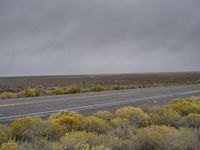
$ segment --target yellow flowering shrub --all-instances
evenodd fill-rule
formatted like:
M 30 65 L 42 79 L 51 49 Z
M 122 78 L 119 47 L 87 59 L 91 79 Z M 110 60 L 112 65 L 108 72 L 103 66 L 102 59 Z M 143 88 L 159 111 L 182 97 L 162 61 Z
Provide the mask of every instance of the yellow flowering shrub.
M 64 94 L 65 93 L 65 89 L 63 88 L 53 88 L 55 89 L 51 90 L 51 94 L 56 95 Z
M 199 113 L 200 115 L 200 101 L 196 101 L 191 98 L 186 98 L 188 99 L 177 99 L 170 102 L 165 106 L 168 108 L 170 108 L 174 110 L 182 115 L 188 115 L 190 113 Z
M 10 92 L 4 92 L 0 94 L 0 98 L 5 99 L 10 98 L 14 98 L 14 94 Z
M 93 114 L 93 115 L 97 117 L 108 121 L 112 119 L 113 118 L 113 114 L 111 112 L 107 111 L 99 111 Z
M 49 120 L 54 122 L 62 126 L 64 126 L 62 127 L 66 130 L 65 131 L 77 130 L 79 127 L 81 123 L 81 121 L 83 118 L 83 116 L 78 113 L 74 112 L 64 111 L 62 112 L 61 112 L 58 114 L 54 115 L 50 117 L 49 116 Z
M 37 93 L 35 89 L 26 89 L 22 91 L 18 93 L 17 92 L 17 97 L 32 97 L 37 96 Z
M 71 88 L 66 88 L 68 89 L 64 92 L 67 94 L 71 94 L 80 93 L 81 91 L 82 90 L 78 87 L 69 87 Z
M 145 126 L 148 125 L 149 121 L 149 117 L 147 113 L 144 113 L 142 109 L 141 108 L 131 107 L 124 107 L 119 109 L 115 112 L 115 113 L 117 117 L 123 118 L 129 120 L 130 123 L 139 127 Z
M 96 85 L 95 87 L 91 88 L 91 91 L 104 91 L 105 89 L 105 87 L 101 85 Z

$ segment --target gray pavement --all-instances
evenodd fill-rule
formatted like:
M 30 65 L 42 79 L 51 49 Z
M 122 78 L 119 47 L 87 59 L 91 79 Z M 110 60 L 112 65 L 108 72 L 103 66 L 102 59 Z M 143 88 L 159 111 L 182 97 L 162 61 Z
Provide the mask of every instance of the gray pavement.
M 139 101 L 145 103 L 151 101 L 160 101 L 165 102 L 172 98 L 190 96 L 196 95 L 200 95 L 200 84 L 196 85 L 192 85 L 172 86 L 161 87 L 149 88 L 134 89 L 114 91 L 95 92 L 87 93 L 73 94 L 53 96 L 46 96 L 26 98 L 6 99 L 0 99 L 0 122 L 5 122 L 13 120 L 20 117 L 29 115 L 32 116 L 47 116 L 58 112 L 63 110 L 82 111 L 92 110 L 109 107 L 113 107 L 126 105 L 130 104 L 131 105 Z

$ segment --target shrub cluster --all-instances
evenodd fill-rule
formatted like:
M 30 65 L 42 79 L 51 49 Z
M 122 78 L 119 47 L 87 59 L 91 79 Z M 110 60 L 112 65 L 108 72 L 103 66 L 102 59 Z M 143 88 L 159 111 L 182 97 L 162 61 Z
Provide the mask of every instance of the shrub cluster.
M 14 98 L 14 94 L 10 92 L 3 92 L 2 94 L 1 92 L 0 98 L 4 99 L 13 98 Z
M 2 89 L 0 89 L 0 99 L 16 98 L 25 97 L 46 96 L 44 95 L 55 95 L 70 94 L 90 92 L 97 92 L 109 90 L 119 90 L 128 89 L 143 88 L 159 86 L 161 85 L 153 84 L 138 85 L 134 84 L 129 84 L 127 85 L 112 85 L 108 86 L 100 85 L 95 85 L 89 88 L 81 88 L 77 86 L 65 87 L 54 87 L 32 88 L 28 88 L 23 90 L 20 88 L 16 90 L 14 90 L 10 89 L 6 91 Z M 7 92 L 8 91 L 10 92 Z
M 105 89 L 105 87 L 101 85 L 96 85 L 96 86 L 91 88 L 90 90 L 93 91 L 97 92 L 100 91 L 104 91 Z
M 65 89 L 63 88 L 55 88 L 51 90 L 50 93 L 50 94 L 55 95 L 60 95 L 65 93 Z
M 77 86 L 67 87 L 58 87 L 43 89 L 29 89 L 29 88 L 16 93 L 8 92 L 1 92 L 0 95 L 0 99 L 18 98 L 27 97 L 43 96 L 46 95 L 55 95 L 70 94 L 74 94 L 84 92 L 96 92 L 101 91 L 108 90 L 108 89 L 101 85 L 98 85 L 91 88 L 85 89 L 81 89 L 81 88 Z
M 40 95 L 36 89 L 25 89 L 27 90 L 23 90 L 17 93 L 5 92 L 1 93 L 0 96 L 1 99 L 15 98 L 18 97 L 32 97 L 39 96 Z
M 26 149 L 35 150 L 177 150 L 198 150 L 200 146 L 200 114 L 199 110 L 200 106 L 200 97 L 193 97 L 191 98 L 174 100 L 165 105 L 153 110 L 149 112 L 144 112 L 141 108 L 128 106 L 119 109 L 112 113 L 108 111 L 99 111 L 89 116 L 85 116 L 75 112 L 65 111 L 51 116 L 47 119 L 43 119 L 35 117 L 28 117 L 30 116 L 20 118 L 6 125 L 0 125 L 0 150 L 28 150 Z
M 37 89 L 27 89 L 22 91 L 18 93 L 17 92 L 17 97 L 33 97 L 38 96 L 36 90 Z

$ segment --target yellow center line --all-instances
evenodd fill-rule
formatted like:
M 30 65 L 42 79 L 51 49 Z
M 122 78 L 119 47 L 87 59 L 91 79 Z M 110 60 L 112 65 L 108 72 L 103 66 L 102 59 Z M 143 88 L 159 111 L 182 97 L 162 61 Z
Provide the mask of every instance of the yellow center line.
M 93 96 L 89 96 L 75 97 L 62 99 L 52 100 L 43 100 L 35 102 L 34 101 L 26 102 L 18 103 L 4 104 L 0 104 L 0 107 L 9 107 L 23 105 L 35 104 L 48 103 L 61 101 L 74 100 L 82 99 L 87 98 L 94 98 L 101 97 L 110 96 L 114 96 L 126 94 L 128 93 L 124 92 L 126 93 L 122 92 L 120 93 L 106 94 Z
M 120 95 L 133 93 L 132 91 L 125 91 L 127 92 L 122 91 L 122 92 L 111 93 L 99 95 L 91 96 L 83 96 L 75 97 L 67 98 L 59 99 L 55 99 L 51 100 L 53 99 L 46 100 L 34 101 L 26 102 L 16 103 L 4 104 L 0 104 L 0 108 L 5 107 L 9 107 L 22 105 L 37 104 L 48 103 L 55 102 L 64 101 L 71 100 L 75 100 L 87 98 L 95 98 L 109 96 L 115 96 Z M 135 92 L 134 91 L 134 94 L 138 93 L 142 93 L 147 92 L 150 90 L 145 91 L 141 91 L 139 90 Z M 165 90 L 168 89 L 167 87 Z
M 1 104 L 0 107 L 4 107 L 13 106 L 20 105 L 20 103 L 15 103 L 17 104 Z

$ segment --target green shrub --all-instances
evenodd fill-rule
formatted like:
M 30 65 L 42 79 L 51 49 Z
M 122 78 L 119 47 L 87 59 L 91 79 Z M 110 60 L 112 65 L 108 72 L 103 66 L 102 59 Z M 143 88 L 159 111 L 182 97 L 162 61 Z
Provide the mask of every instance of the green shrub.
M 88 144 L 83 144 L 79 143 L 74 146 L 74 150 L 112 150 L 109 148 L 104 147 L 106 146 L 101 145 L 95 146 L 91 146 Z
M 44 89 L 38 88 L 40 89 L 36 89 L 36 96 L 47 95 L 48 95 L 47 91 Z
M 111 149 L 112 150 L 124 150 L 122 149 L 123 147 L 123 141 L 114 135 L 110 134 L 103 134 L 99 136 L 99 143 L 105 147 L 107 147 Z
M 112 150 L 110 148 L 106 148 L 106 147 L 102 145 L 96 146 L 91 146 L 88 144 L 83 144 L 79 143 L 75 145 L 74 148 L 76 150 Z
M 200 80 L 197 80 L 197 83 L 200 83 Z
M 74 148 L 76 150 L 90 150 L 91 149 L 89 144 L 83 144 L 79 143 L 75 145 Z
M 2 94 L 1 92 L 0 98 L 5 99 L 10 98 L 14 98 L 14 94 L 10 92 L 3 92 Z
M 191 101 L 197 102 L 195 103 L 200 104 L 200 96 L 193 96 L 189 98 L 193 100 Z
M 43 125 L 44 125 L 42 132 L 43 137 L 46 137 L 48 140 L 53 141 L 51 140 L 55 141 L 60 139 L 60 137 L 64 135 L 64 131 L 65 131 L 63 127 L 60 125 L 54 122 L 50 121 L 45 121 Z
M 174 149 L 181 150 L 194 150 L 198 149 L 200 145 L 199 143 L 198 134 L 197 135 L 194 131 L 184 128 L 179 129 L 179 130 L 172 127 L 162 126 L 153 126 L 151 127 L 141 128 L 137 130 L 137 134 L 136 135 L 129 144 L 130 147 L 136 150 L 163 150 L 161 149 L 170 150 Z
M 200 128 L 200 114 L 198 114 L 190 113 L 187 117 L 187 122 L 189 127 L 198 128 Z
M 112 119 L 113 118 L 113 114 L 111 112 L 107 111 L 99 111 L 93 114 L 93 115 L 97 117 L 108 121 Z
M 128 84 L 127 89 L 133 89 L 138 88 L 138 86 L 136 85 L 131 84 L 133 85 L 129 85 Z
M 84 130 L 90 132 L 95 132 L 101 134 L 106 132 L 109 128 L 109 124 L 104 120 L 94 116 L 87 116 L 89 117 L 84 117 L 83 122 L 82 120 L 82 124 L 80 128 L 82 130 Z
M 8 141 L 11 135 L 11 129 L 5 125 L 1 124 L 0 125 L 0 145 Z
M 107 148 L 102 145 L 98 145 L 100 146 L 94 146 L 90 149 L 93 150 L 111 150 L 111 148 Z
M 63 150 L 63 148 L 59 145 L 56 143 L 52 143 L 52 142 L 45 139 L 39 138 L 35 138 L 33 142 L 19 142 L 18 145 L 17 150 Z
M 60 137 L 64 135 L 64 130 L 63 126 L 62 126 L 59 124 L 55 122 L 47 120 L 48 121 L 44 121 L 39 123 L 33 123 L 33 124 L 28 133 L 34 136 L 32 137 L 35 138 L 44 138 L 51 141 L 56 141 L 60 139 Z
M 99 136 L 97 134 L 89 132 L 81 131 L 75 131 L 73 132 L 67 133 L 66 135 L 61 138 L 60 143 L 62 145 L 63 149 L 68 150 L 75 150 L 75 147 L 76 149 L 78 143 L 85 144 L 87 145 L 88 143 L 89 146 L 100 145 L 101 141 L 99 140 Z
M 41 123 L 44 121 L 40 118 L 35 118 L 27 116 L 28 117 L 24 117 L 17 119 L 10 124 L 11 132 L 12 137 L 17 140 L 31 140 L 35 138 L 36 134 L 33 129 L 36 125 Z
M 16 142 L 12 141 L 8 141 L 8 142 L 1 145 L 0 150 L 17 150 L 17 146 Z
M 171 109 L 168 109 L 164 107 L 159 109 L 158 109 L 154 111 L 154 112 L 150 114 L 151 120 L 151 121 L 153 124 L 162 125 L 167 125 L 176 126 L 177 123 L 181 117 L 178 112 L 175 111 Z
M 141 105 L 140 108 L 146 113 L 151 113 L 157 109 L 157 107 L 151 104 L 143 104 L 145 105 Z
M 176 140 L 179 135 L 178 130 L 175 129 L 175 128 L 163 126 L 151 126 L 153 127 L 149 127 L 138 129 L 135 137 L 131 143 L 130 141 L 130 147 L 131 147 L 136 150 L 169 150 L 174 149 L 177 147 L 176 142 Z
M 123 87 L 119 85 L 114 85 L 116 86 L 112 86 L 112 90 L 118 90 L 125 89 Z
M 4 92 L 5 92 L 4 88 L 0 88 L 0 94 Z
M 110 122 L 110 123 L 113 128 L 126 128 L 128 125 L 129 121 L 127 119 L 117 118 L 113 118 L 115 119 L 111 119 Z
M 110 123 L 113 128 L 110 132 L 111 132 L 111 134 L 115 135 L 121 139 L 128 139 L 132 136 L 135 131 L 135 128 L 132 126 L 128 125 L 128 123 L 129 123 L 127 119 L 117 118 L 115 118 L 111 120 Z
M 198 133 L 200 131 L 198 130 L 191 130 L 187 128 L 181 128 L 179 131 L 179 136 L 177 137 L 175 143 L 176 141 L 176 149 L 181 150 L 198 150 L 200 146 L 200 141 L 199 137 L 200 137 Z
M 37 96 L 36 90 L 34 89 L 27 89 L 22 91 L 18 93 L 17 92 L 17 97 L 32 97 Z
M 141 108 L 129 107 L 125 107 L 118 109 L 115 113 L 117 117 L 124 118 L 128 120 L 129 120 L 129 121 L 132 125 L 136 125 L 136 126 L 140 127 L 148 125 L 149 121 L 149 117 L 147 113 L 144 113 L 142 109 Z

